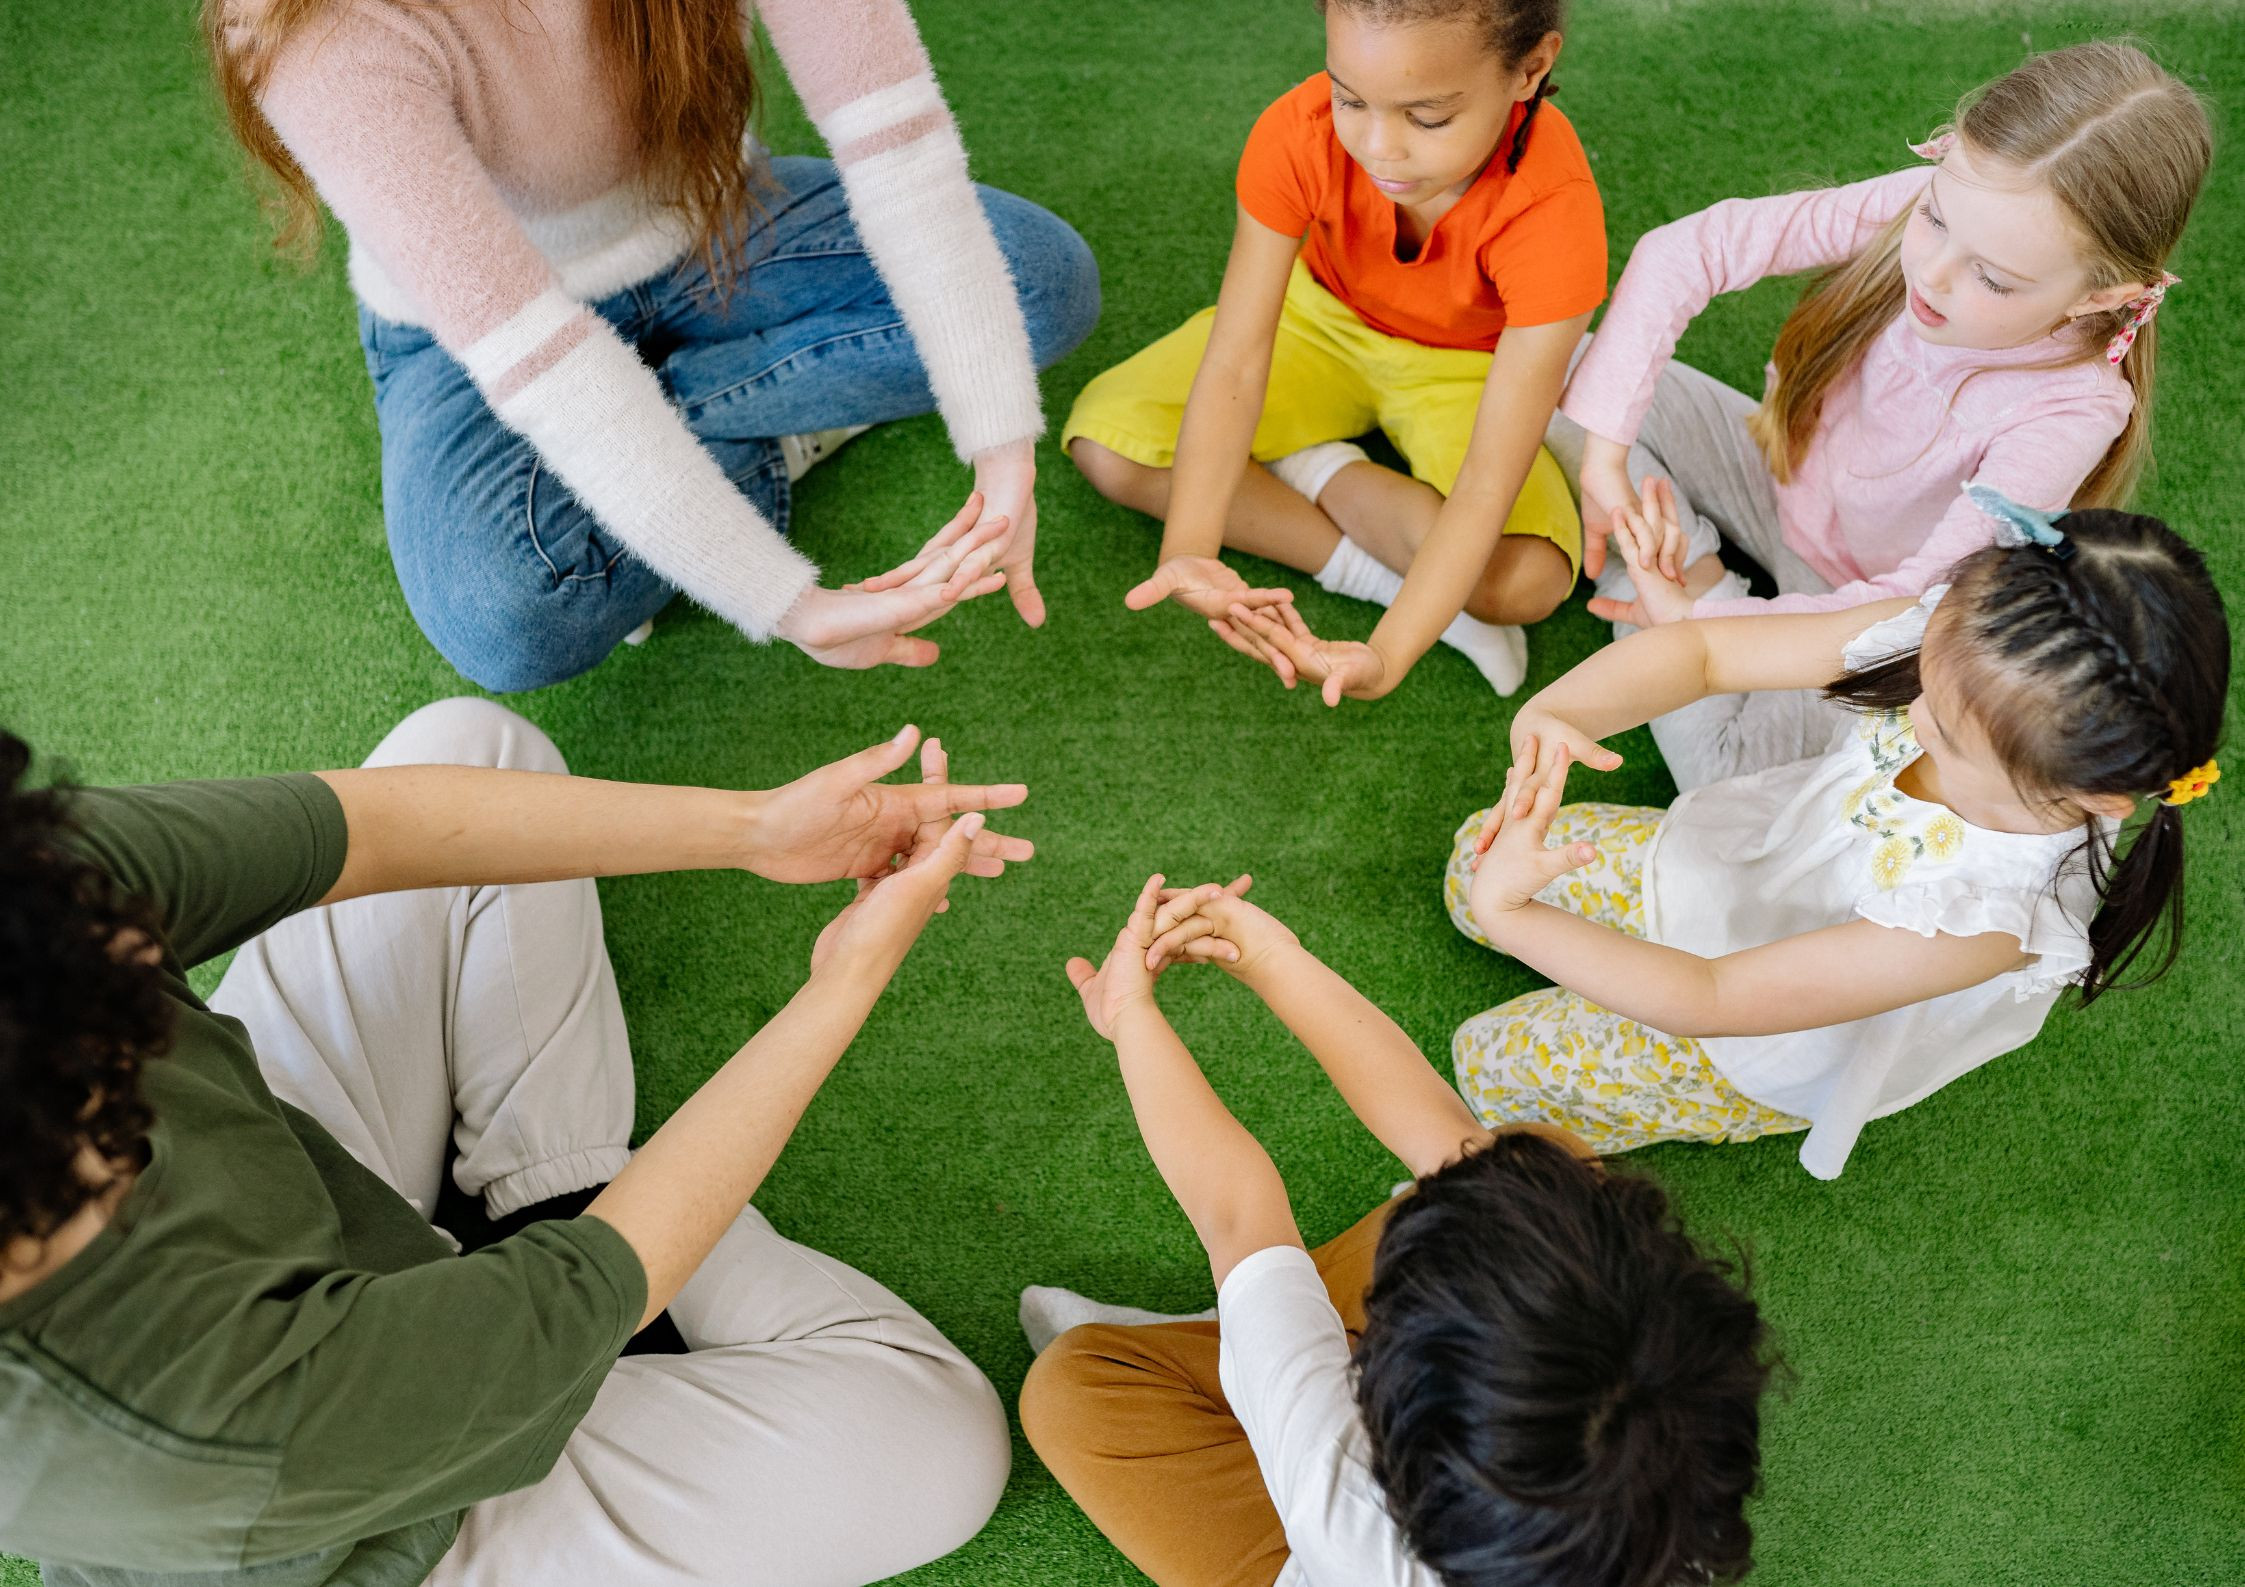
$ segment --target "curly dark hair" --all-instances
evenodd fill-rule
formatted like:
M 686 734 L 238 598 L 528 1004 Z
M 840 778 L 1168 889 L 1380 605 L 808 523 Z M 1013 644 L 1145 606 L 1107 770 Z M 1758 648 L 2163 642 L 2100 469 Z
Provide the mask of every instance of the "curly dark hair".
M 116 1174 L 144 1162 L 151 1115 L 139 1092 L 141 1065 L 167 1050 L 174 1008 L 163 987 L 163 972 L 145 950 L 161 939 L 148 906 L 128 896 L 72 845 L 68 788 L 28 786 L 32 752 L 23 740 L 0 730 L 0 1257 L 22 1241 L 41 1242 L 107 1188 L 107 1181 L 88 1182 L 79 1169 L 80 1150 L 90 1147 Z
M 1426 1178 L 1397 1206 L 1380 1238 L 1357 1357 L 1359 1407 L 1373 1445 L 1373 1473 L 1415 1554 L 1452 1587 L 1653 1587 L 1734 1581 L 1750 1569 L 1752 1533 L 1743 1506 L 1759 1482 L 1759 1402 L 1776 1365 L 1764 1322 L 1745 1290 L 1744 1265 L 1710 1257 L 1682 1230 L 1658 1184 L 1584 1161 L 1536 1133 L 1507 1133 Z

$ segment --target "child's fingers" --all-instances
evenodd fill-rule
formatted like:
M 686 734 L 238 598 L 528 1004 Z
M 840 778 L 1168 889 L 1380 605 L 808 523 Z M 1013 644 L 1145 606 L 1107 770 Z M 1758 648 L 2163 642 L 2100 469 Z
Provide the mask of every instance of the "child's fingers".
M 1594 579 L 1603 571 L 1607 555 L 1607 541 L 1610 530 L 1607 522 L 1598 520 L 1594 514 L 1584 514 L 1583 567 L 1585 574 Z
M 1587 602 L 1587 610 L 1594 616 L 1606 621 L 1625 624 L 1639 628 L 1651 627 L 1640 601 L 1625 601 L 1595 595 Z
M 1252 610 L 1235 603 L 1231 609 L 1231 620 L 1247 637 L 1260 646 L 1266 660 L 1291 687 L 1301 677 L 1317 678 L 1323 673 L 1283 625 L 1266 614 L 1271 610 L 1291 613 L 1292 607 Z
M 1580 869 L 1589 864 L 1596 858 L 1596 848 L 1587 842 L 1578 842 L 1545 851 L 1543 859 L 1543 878 L 1546 883 Z
M 1532 773 L 1538 763 L 1542 742 L 1534 732 L 1526 732 L 1518 735 L 1511 743 L 1513 765 L 1525 767 Z
M 1218 935 L 1215 923 L 1204 915 L 1195 914 L 1180 921 L 1154 938 L 1147 951 L 1147 966 L 1150 970 L 1159 968 L 1163 963 L 1181 956 L 1187 943 Z
M 1153 924 L 1157 934 L 1165 932 L 1196 913 L 1201 903 L 1221 893 L 1223 889 L 1217 884 L 1202 884 L 1186 890 L 1164 889 L 1162 899 L 1154 915 Z
M 1251 874 L 1243 873 L 1232 882 L 1224 886 L 1222 891 L 1236 898 L 1244 897 L 1254 883 Z
M 1270 587 L 1259 587 L 1234 592 L 1233 599 L 1239 603 L 1254 608 L 1290 606 L 1293 600 L 1293 593 L 1290 589 Z
M 1211 963 L 1236 963 L 1241 956 L 1237 946 L 1225 939 L 1211 935 L 1185 944 L 1179 956 L 1188 961 Z
M 1150 943 L 1154 935 L 1152 924 L 1159 894 L 1165 878 L 1159 873 L 1154 873 L 1143 886 L 1133 906 L 1129 921 L 1129 927 L 1139 943 Z
M 921 745 L 920 758 L 921 780 L 924 784 L 942 784 L 948 782 L 948 754 L 938 737 L 930 737 Z

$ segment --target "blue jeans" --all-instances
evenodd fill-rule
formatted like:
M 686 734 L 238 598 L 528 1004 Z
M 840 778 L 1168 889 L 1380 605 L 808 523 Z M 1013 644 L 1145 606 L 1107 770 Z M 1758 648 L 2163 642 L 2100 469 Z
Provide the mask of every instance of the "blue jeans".
M 463 369 L 425 332 L 361 310 L 360 327 L 381 437 L 383 502 L 393 561 L 410 609 L 429 640 L 469 680 L 499 693 L 542 687 L 586 672 L 675 592 L 619 543 L 548 470 L 531 444 L 499 421 Z M 790 527 L 790 489 L 776 436 L 898 419 L 932 411 L 935 402 L 909 332 L 856 235 L 833 164 L 820 158 L 772 158 L 748 243 L 746 279 L 720 304 L 698 257 L 591 306 L 653 369 L 679 415 L 753 506 L 784 535 Z M 1065 222 L 1025 199 L 984 187 L 979 195 L 1018 287 L 1038 368 L 1048 367 L 1083 341 L 1099 315 L 1098 267 L 1084 242 Z

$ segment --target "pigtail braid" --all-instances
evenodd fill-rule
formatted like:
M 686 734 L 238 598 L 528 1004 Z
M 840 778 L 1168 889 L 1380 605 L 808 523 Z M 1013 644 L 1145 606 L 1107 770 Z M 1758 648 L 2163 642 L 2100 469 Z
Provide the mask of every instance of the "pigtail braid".
M 1524 156 L 1531 128 L 1542 103 L 1557 93 L 1557 87 L 1548 72 L 1528 102 L 1519 124 L 1509 144 L 1505 165 L 1508 174 L 1516 173 Z

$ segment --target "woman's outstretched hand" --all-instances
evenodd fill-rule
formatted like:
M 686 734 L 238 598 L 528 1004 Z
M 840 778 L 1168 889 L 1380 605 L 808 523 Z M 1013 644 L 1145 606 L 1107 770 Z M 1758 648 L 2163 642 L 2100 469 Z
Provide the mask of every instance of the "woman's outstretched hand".
M 820 933 L 812 948 L 811 967 L 814 976 L 831 966 L 850 968 L 885 986 L 935 914 L 948 909 L 948 885 L 972 864 L 972 856 L 984 830 L 984 815 L 974 811 L 938 825 L 898 867 L 875 878 L 858 881 L 856 894 Z
M 905 563 L 874 577 L 833 590 L 807 589 L 781 621 L 777 633 L 823 665 L 855 671 L 887 664 L 918 667 L 932 664 L 940 653 L 935 642 L 910 636 L 963 602 L 993 592 L 1006 584 L 1005 574 L 993 568 L 1005 549 L 1010 526 L 1007 518 L 983 516 L 984 496 L 972 493 L 958 514 Z
M 975 492 L 982 497 L 982 520 L 1001 519 L 1009 525 L 995 564 L 1006 580 L 1006 588 L 1022 621 L 1033 628 L 1042 626 L 1047 615 L 1044 600 L 1035 583 L 1033 568 L 1037 520 L 1034 486 L 1036 475 L 1033 442 L 1026 439 L 980 452 L 974 457 Z
M 878 879 L 950 829 L 954 815 L 1015 807 L 1027 800 L 1024 784 L 956 785 L 948 781 L 948 757 L 939 739 L 920 744 L 918 729 L 909 725 L 890 740 L 824 766 L 759 799 L 752 820 L 744 867 L 772 880 L 791 883 Z M 1005 866 L 1032 858 L 1035 847 L 1027 840 L 978 829 L 964 868 L 968 875 L 997 876 Z M 890 785 L 879 780 L 905 765 L 919 745 L 921 782 Z

